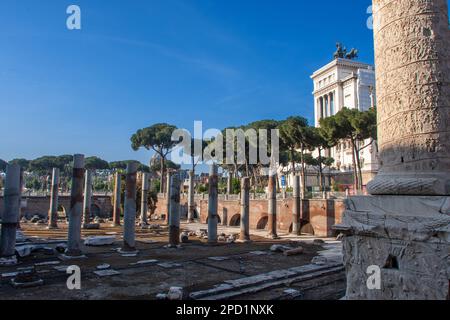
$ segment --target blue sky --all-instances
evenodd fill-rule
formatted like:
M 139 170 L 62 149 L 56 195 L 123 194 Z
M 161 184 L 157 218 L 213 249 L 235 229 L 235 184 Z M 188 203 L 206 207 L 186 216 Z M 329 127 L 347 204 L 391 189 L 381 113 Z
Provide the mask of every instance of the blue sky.
M 15 158 L 35 158 L 39 156 L 80 153 L 99 156 L 109 161 L 135 159 L 147 163 L 151 155 L 146 151 L 133 152 L 128 138 L 138 129 L 159 122 L 167 122 L 192 131 L 194 120 L 202 120 L 205 128 L 222 128 L 264 119 L 283 119 L 292 115 L 302 115 L 313 121 L 312 83 L 310 77 L 313 71 L 331 60 L 337 41 L 360 50 L 360 61 L 373 63 L 373 37 L 366 25 L 370 0 L 347 1 L 253 0 L 49 0 L 1 0 L 0 5 L 0 138 L 0 158 L 7 160 Z M 69 31 L 66 27 L 66 8 L 73 3 L 81 7 L 82 13 L 82 30 Z

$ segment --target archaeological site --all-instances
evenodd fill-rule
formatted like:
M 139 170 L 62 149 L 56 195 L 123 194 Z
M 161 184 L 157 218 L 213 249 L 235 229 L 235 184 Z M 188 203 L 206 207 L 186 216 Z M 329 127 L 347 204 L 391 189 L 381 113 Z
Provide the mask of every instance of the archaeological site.
M 30 0 L 12 2 L 2 8 L 18 18 L 1 18 L 9 35 L 0 66 L 0 107 L 2 122 L 0 152 L 0 300 L 75 300 L 142 301 L 179 304 L 173 314 L 210 316 L 221 311 L 200 307 L 216 300 L 233 304 L 234 308 L 223 308 L 228 316 L 274 314 L 271 304 L 305 300 L 342 302 L 366 300 L 450 300 L 450 21 L 448 0 L 371 0 L 329 8 L 334 0 L 306 4 L 302 1 L 235 2 L 159 1 L 112 5 L 105 17 L 95 1 L 71 5 L 59 15 L 57 6 L 46 4 L 40 9 Z M 349 50 L 338 41 L 334 57 L 328 50 L 337 40 L 348 39 L 360 48 Z M 47 22 L 30 22 L 24 12 L 44 15 Z M 259 301 L 257 306 L 235 309 L 241 301 Z M 46 31 L 31 31 L 30 23 Z

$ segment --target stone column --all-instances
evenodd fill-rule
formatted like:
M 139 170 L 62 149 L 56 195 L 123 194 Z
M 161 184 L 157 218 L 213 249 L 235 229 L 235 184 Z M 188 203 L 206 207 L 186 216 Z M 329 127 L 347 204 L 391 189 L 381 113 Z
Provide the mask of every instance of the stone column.
M 84 192 L 83 213 L 83 229 L 88 229 L 88 227 L 91 221 L 91 215 L 92 193 L 92 171 L 88 169 L 85 172 L 85 181 Z
M 16 233 L 18 221 L 18 217 L 20 212 L 21 182 L 21 169 L 19 165 L 15 164 L 8 164 L 6 171 L 6 175 L 4 189 L 4 211 L 2 219 L 1 230 L 0 255 L 0 265 L 13 265 L 17 264 L 17 259 L 15 255 L 16 237 Z
M 249 219 L 250 211 L 249 213 L 250 201 L 250 178 L 246 177 L 241 180 L 241 194 L 243 195 L 241 199 L 241 209 L 240 232 L 240 236 L 239 240 L 242 242 L 246 242 L 250 241 L 250 236 L 249 225 L 250 221 Z
M 344 260 L 347 277 L 347 299 L 381 299 L 398 300 L 447 299 L 449 292 L 450 266 L 450 147 L 450 31 L 448 25 L 448 6 L 446 0 L 373 0 L 378 122 L 378 141 L 380 149 L 381 169 L 378 176 L 367 186 L 371 196 L 358 196 L 347 199 L 342 225 L 335 228 L 345 234 L 343 242 Z M 367 284 L 370 270 L 381 279 L 379 288 L 370 288 Z
M 171 173 L 169 172 L 167 172 L 166 179 L 166 196 L 165 194 L 166 202 L 166 209 L 165 222 L 168 226 L 169 223 L 170 211 L 170 192 L 171 184 L 170 186 L 171 180 Z
M 232 193 L 232 173 L 230 172 L 228 172 L 227 183 L 227 195 L 231 195 Z
M 433 195 L 450 195 L 450 148 L 448 144 L 450 140 L 450 60 L 450 31 L 448 25 L 447 0 L 418 1 L 420 0 L 400 1 L 374 0 L 374 24 L 377 94 L 378 132 L 379 155 L 381 162 L 380 174 L 368 185 L 368 191 L 372 194 Z
M 82 255 L 81 248 L 81 229 L 83 205 L 83 190 L 84 168 L 84 155 L 74 154 L 72 179 L 71 194 L 71 201 L 69 213 L 68 240 L 66 254 L 68 256 L 76 257 Z
M 123 238 L 124 240 L 122 250 L 124 252 L 130 252 L 136 251 L 135 246 L 135 236 L 136 214 L 136 190 L 138 162 L 131 162 L 127 164 L 126 183 L 125 197 L 124 212 L 124 233 Z
M 195 197 L 194 182 L 194 175 L 195 175 L 194 171 L 189 171 L 189 180 L 188 199 L 188 222 L 192 222 L 194 221 L 195 209 L 195 203 L 194 205 L 195 200 L 194 195 Z
M 143 227 L 147 225 L 148 225 L 148 220 L 147 216 L 148 210 L 148 202 L 149 182 L 149 177 L 148 173 L 143 172 L 145 173 L 142 173 L 142 181 L 141 208 L 141 226 Z
M 114 196 L 113 219 L 113 225 L 116 226 L 120 226 L 121 224 L 121 174 L 117 172 L 115 174 Z
M 218 173 L 216 164 L 212 164 L 210 168 L 209 181 L 209 189 L 208 212 L 208 243 L 213 244 L 217 243 L 217 236 L 218 214 Z
M 269 177 L 268 192 L 268 226 L 269 230 L 268 237 L 272 239 L 276 239 L 278 238 L 277 231 L 277 198 L 276 179 L 276 175 L 270 175 Z
M 180 191 L 181 181 L 179 173 L 173 174 L 170 178 L 170 182 L 168 181 L 169 192 L 169 196 L 168 200 L 169 204 L 169 247 L 172 248 L 180 246 Z
M 49 229 L 53 229 L 58 227 L 57 223 L 58 219 L 58 194 L 59 176 L 60 172 L 58 168 L 53 168 L 51 186 L 51 193 L 50 202 L 49 215 L 48 213 L 49 219 L 49 226 L 48 224 Z
M 294 176 L 293 185 L 293 213 L 292 220 L 293 218 L 292 225 L 293 223 L 292 232 L 295 235 L 300 235 L 300 216 L 301 212 L 300 208 L 301 204 L 300 189 L 300 176 L 296 175 Z

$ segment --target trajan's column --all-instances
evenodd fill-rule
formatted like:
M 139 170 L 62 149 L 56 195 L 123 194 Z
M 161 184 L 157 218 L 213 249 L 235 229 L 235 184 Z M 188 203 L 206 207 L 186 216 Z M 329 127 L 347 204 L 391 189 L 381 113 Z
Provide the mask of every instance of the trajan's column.
M 373 0 L 378 124 L 378 140 L 381 164 L 380 174 L 367 186 L 371 196 L 350 198 L 347 202 L 347 207 L 341 228 L 348 235 L 344 239 L 344 259 L 347 275 L 347 299 L 446 299 L 449 294 L 450 262 L 450 38 L 447 0 Z

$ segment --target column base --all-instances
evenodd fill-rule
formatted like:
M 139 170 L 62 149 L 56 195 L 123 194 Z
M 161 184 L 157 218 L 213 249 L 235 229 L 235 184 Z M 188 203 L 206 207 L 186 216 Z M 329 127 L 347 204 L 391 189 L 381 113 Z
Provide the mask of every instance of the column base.
M 346 200 L 346 210 L 343 217 L 343 224 L 336 228 L 344 233 L 343 244 L 344 263 L 346 268 L 347 278 L 347 288 L 346 299 L 351 300 L 369 299 L 374 300 L 414 300 L 418 299 L 443 300 L 447 299 L 449 294 L 450 264 L 450 197 L 430 196 L 357 196 Z

